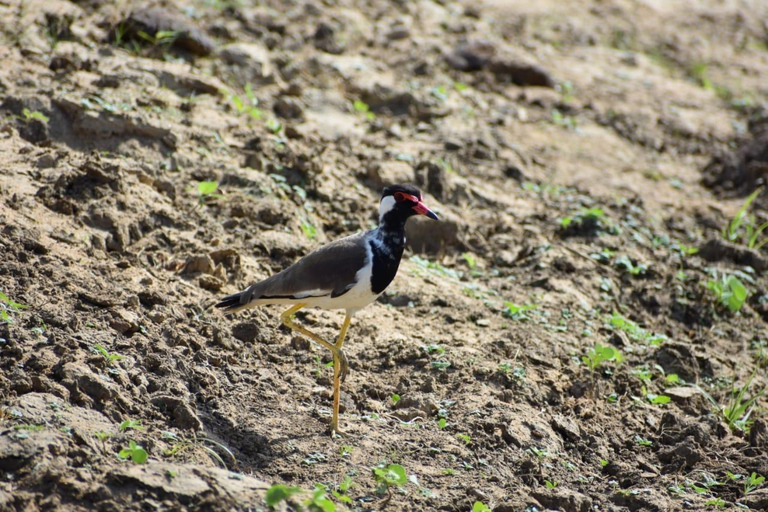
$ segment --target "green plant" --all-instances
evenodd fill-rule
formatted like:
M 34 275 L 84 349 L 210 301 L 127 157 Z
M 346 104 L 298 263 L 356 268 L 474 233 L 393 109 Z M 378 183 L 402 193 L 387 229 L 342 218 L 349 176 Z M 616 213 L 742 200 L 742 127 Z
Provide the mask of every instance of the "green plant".
M 354 451 L 354 446 L 348 445 L 342 445 L 339 450 L 340 454 L 341 457 L 345 457 L 352 453 L 353 449 Z
M 631 275 L 635 276 L 640 275 L 645 275 L 648 269 L 648 265 L 642 263 L 634 264 L 630 258 L 626 256 L 622 256 L 613 261 L 613 265 L 618 268 L 623 269 Z
M 558 485 L 559 484 L 555 481 L 545 480 L 545 484 L 548 489 L 555 489 Z
M 713 506 L 719 508 L 725 508 L 727 504 L 722 498 L 716 497 L 714 498 L 708 499 L 705 503 L 706 506 Z
M 134 464 L 142 464 L 148 460 L 148 454 L 142 446 L 138 445 L 132 439 L 129 443 L 129 447 L 123 449 L 117 454 L 120 459 L 126 460 L 130 458 Z
M 491 508 L 480 501 L 475 501 L 472 508 L 472 512 L 491 512 Z
M 265 125 L 272 133 L 277 134 L 283 129 L 283 124 L 278 121 L 274 119 L 270 119 L 265 122 Z
M 349 505 L 353 504 L 352 498 L 348 496 L 348 492 L 352 487 L 357 485 L 353 481 L 350 475 L 345 475 L 341 483 L 338 484 L 336 490 L 332 491 L 332 495 L 341 502 Z
M 97 353 L 103 356 L 110 365 L 114 365 L 118 361 L 120 361 L 124 357 L 116 353 L 111 353 L 107 351 L 108 350 L 101 345 L 97 344 L 92 346 L 92 350 Z
M 512 302 L 504 302 L 504 304 L 507 309 L 505 312 L 507 316 L 514 320 L 519 321 L 525 321 L 530 319 L 526 312 L 535 310 L 538 308 L 538 304 L 525 304 L 519 305 Z
M 747 395 L 758 370 L 756 368 L 746 383 L 740 387 L 736 386 L 732 391 L 728 404 L 722 410 L 722 416 L 731 427 L 741 430 L 748 430 L 754 420 L 750 419 L 752 414 L 757 400 L 767 392 L 768 388 L 764 388 L 747 399 Z
M 652 441 L 649 440 L 638 435 L 635 436 L 635 441 L 638 445 L 643 446 L 649 447 L 653 445 Z
M 311 224 L 308 220 L 302 219 L 300 224 L 302 231 L 306 237 L 310 239 L 314 239 L 317 235 L 317 228 Z
M 119 431 L 122 432 L 132 429 L 137 430 L 143 430 L 146 428 L 141 425 L 141 420 L 135 420 L 129 419 L 122 422 L 119 427 Z
M 375 119 L 375 113 L 371 112 L 368 104 L 361 100 L 357 99 L 353 103 L 353 108 L 355 112 L 364 114 L 367 119 L 371 120 Z
M 753 202 L 763 190 L 762 186 L 749 195 L 739 210 L 724 229 L 722 234 L 725 239 L 732 242 L 736 242 L 740 241 L 752 249 L 758 250 L 768 243 L 768 236 L 763 236 L 763 234 L 768 227 L 768 222 L 758 225 L 756 218 L 753 214 L 748 214 L 747 211 Z
M 591 234 L 600 235 L 604 233 L 617 234 L 620 230 L 608 219 L 604 209 L 599 207 L 587 208 L 582 207 L 579 211 L 563 218 L 560 221 L 561 233 L 565 236 L 572 234 Z
M 619 351 L 610 346 L 604 346 L 598 343 L 596 343 L 593 349 L 590 349 L 588 353 L 581 358 L 582 362 L 587 366 L 590 372 L 590 377 L 594 386 L 594 376 L 595 370 L 601 366 L 605 362 L 612 361 L 618 364 L 623 361 L 623 357 Z
M 650 333 L 641 327 L 636 323 L 613 311 L 611 316 L 606 319 L 607 323 L 610 328 L 624 332 L 629 335 L 632 339 L 639 341 L 644 341 L 654 346 L 659 345 L 663 342 L 668 340 L 666 335 L 655 333 Z
M 317 484 L 310 497 L 303 502 L 303 504 L 309 512 L 336 512 L 336 506 L 327 496 L 327 491 L 326 487 L 320 484 Z
M 745 480 L 744 491 L 744 495 L 746 495 L 759 487 L 764 483 L 766 477 L 757 475 L 754 471 Z
M 243 113 L 255 120 L 260 120 L 263 116 L 263 111 L 257 107 L 259 102 L 254 93 L 250 84 L 246 84 L 244 89 L 247 101 L 245 101 L 239 96 L 225 89 L 220 90 L 221 94 L 227 97 L 229 101 L 238 113 L 243 114 Z
M 38 120 L 44 123 L 49 123 L 49 118 L 42 113 L 38 111 L 31 111 L 27 108 L 23 108 L 22 113 L 23 119 L 26 123 L 32 120 Z
M 204 205 L 207 200 L 213 198 L 219 198 L 224 197 L 220 194 L 216 193 L 219 187 L 219 183 L 216 181 L 202 181 L 197 183 L 198 201 L 200 205 Z
M 171 47 L 178 37 L 179 37 L 180 33 L 176 31 L 167 31 L 159 30 L 153 35 L 143 31 L 138 31 L 137 35 L 154 46 L 160 46 L 166 48 Z
M 460 256 L 464 259 L 471 270 L 475 270 L 475 269 L 477 265 L 476 259 L 473 254 L 468 252 L 465 252 Z
M 461 440 L 467 445 L 468 445 L 471 443 L 471 439 L 470 435 L 464 434 L 456 434 L 456 437 Z
M 386 492 L 391 498 L 391 487 L 403 488 L 407 483 L 407 476 L 404 467 L 398 464 L 392 464 L 386 465 L 382 462 L 379 466 L 372 468 L 373 477 L 377 485 L 376 494 L 383 494 Z
M 553 109 L 551 113 L 552 118 L 552 122 L 557 125 L 565 128 L 569 130 L 574 131 L 578 128 L 576 119 L 573 117 L 568 115 L 564 115 L 557 109 Z
M 3 323 L 13 323 L 13 316 L 9 312 L 9 310 L 14 313 L 24 309 L 28 308 L 28 306 L 17 302 L 11 299 L 5 294 L 0 291 L 0 321 Z
M 273 484 L 267 491 L 265 497 L 265 501 L 268 506 L 274 507 L 283 501 L 302 491 L 299 487 L 292 486 L 288 486 L 281 484 Z
M 399 394 L 395 393 L 393 393 L 390 398 L 393 404 L 397 404 L 400 401 L 401 397 Z
M 715 295 L 717 301 L 721 306 L 725 307 L 733 313 L 740 311 L 749 294 L 749 290 L 737 277 L 732 275 L 722 274 L 719 279 L 717 278 L 709 280 L 706 285 L 707 289 Z

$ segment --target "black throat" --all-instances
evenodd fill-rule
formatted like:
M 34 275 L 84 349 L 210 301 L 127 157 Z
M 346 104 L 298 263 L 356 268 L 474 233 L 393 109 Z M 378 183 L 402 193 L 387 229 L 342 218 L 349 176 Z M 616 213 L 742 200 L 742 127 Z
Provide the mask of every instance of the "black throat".
M 395 277 L 401 260 L 406 240 L 405 233 L 405 223 L 408 218 L 398 215 L 394 210 L 384 216 L 378 228 L 372 231 L 367 243 L 368 243 L 372 253 L 372 264 L 371 287 L 373 294 L 381 294 Z

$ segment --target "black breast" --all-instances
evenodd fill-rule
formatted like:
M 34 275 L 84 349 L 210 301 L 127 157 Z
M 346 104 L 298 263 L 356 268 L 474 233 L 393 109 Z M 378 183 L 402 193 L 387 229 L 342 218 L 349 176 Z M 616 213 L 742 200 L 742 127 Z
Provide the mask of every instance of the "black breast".
M 373 259 L 372 266 L 371 287 L 373 294 L 381 294 L 392 281 L 396 275 L 402 255 L 404 247 L 404 234 L 390 234 L 378 240 L 375 239 L 368 242 L 372 252 Z

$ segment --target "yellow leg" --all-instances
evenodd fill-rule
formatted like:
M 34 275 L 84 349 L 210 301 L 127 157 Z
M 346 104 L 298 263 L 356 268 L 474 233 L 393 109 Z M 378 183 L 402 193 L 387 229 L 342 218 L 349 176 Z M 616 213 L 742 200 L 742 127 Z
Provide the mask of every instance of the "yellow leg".
M 340 390 L 340 374 L 342 370 L 346 375 L 347 367 L 347 359 L 341 349 L 349 322 L 349 316 L 345 321 L 339 339 L 335 345 L 324 340 L 307 329 L 296 324 L 292 321 L 291 316 L 307 304 L 298 304 L 285 311 L 281 316 L 281 320 L 288 328 L 305 336 L 331 351 L 333 356 L 334 370 L 333 403 L 333 414 L 330 427 L 332 434 L 344 434 L 338 427 L 338 421 Z
M 351 319 L 347 313 L 335 346 L 340 356 L 339 360 L 334 359 L 333 401 L 333 413 L 331 425 L 331 431 L 344 435 L 344 432 L 339 429 L 338 424 L 340 392 L 341 383 L 345 380 L 348 370 L 348 361 L 346 356 L 342 350 L 342 348 Z

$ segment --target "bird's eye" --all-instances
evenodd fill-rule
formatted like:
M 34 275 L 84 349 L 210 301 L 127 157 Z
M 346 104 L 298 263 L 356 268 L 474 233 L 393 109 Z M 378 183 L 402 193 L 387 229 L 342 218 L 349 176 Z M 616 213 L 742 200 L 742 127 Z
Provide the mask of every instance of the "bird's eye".
M 405 201 L 405 196 L 404 194 L 400 192 L 396 192 L 394 195 L 394 198 L 397 203 Z

